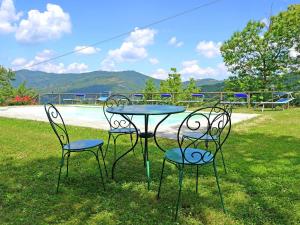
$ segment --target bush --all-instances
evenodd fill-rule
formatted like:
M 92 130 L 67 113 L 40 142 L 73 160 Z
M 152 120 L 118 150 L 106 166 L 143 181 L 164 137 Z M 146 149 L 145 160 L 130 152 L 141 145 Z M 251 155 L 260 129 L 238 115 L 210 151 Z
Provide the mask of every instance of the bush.
M 36 100 L 33 98 L 29 96 L 17 96 L 19 95 L 16 96 L 8 102 L 8 105 L 31 105 L 36 104 Z
M 300 92 L 295 92 L 293 95 L 294 99 L 295 98 L 292 102 L 293 105 L 299 106 L 300 104 Z

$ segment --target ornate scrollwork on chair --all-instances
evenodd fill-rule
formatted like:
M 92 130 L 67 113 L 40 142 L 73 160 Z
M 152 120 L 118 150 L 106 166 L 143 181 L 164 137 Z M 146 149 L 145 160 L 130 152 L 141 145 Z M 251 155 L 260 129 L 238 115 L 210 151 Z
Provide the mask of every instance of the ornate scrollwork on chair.
M 160 193 L 165 163 L 167 161 L 176 165 L 179 170 L 179 191 L 176 204 L 175 219 L 177 219 L 182 186 L 183 175 L 185 166 L 197 166 L 196 191 L 198 193 L 198 170 L 201 166 L 213 164 L 214 172 L 224 213 L 225 209 L 223 199 L 219 183 L 216 165 L 216 157 L 218 153 L 227 139 L 231 129 L 231 118 L 228 112 L 223 108 L 215 106 L 213 107 L 209 107 L 201 108 L 189 114 L 182 122 L 177 133 L 177 137 L 178 147 L 166 151 L 164 156 L 160 181 L 157 198 L 160 198 Z M 199 148 L 197 143 L 204 139 L 202 138 L 209 139 L 212 144 L 209 145 L 210 149 L 206 148 L 203 149 Z M 191 138 L 187 138 L 185 134 L 190 132 L 197 132 L 199 136 Z
M 88 152 L 92 152 L 95 157 L 97 161 L 101 179 L 104 190 L 105 188 L 104 181 L 101 166 L 99 160 L 99 153 L 100 151 L 103 162 L 106 174 L 108 175 L 104 159 L 103 151 L 102 150 L 103 140 L 99 139 L 79 140 L 70 143 L 70 141 L 67 129 L 63 118 L 57 108 L 49 103 L 44 105 L 44 107 L 47 117 L 52 128 L 59 141 L 62 150 L 61 155 L 61 160 L 59 173 L 56 192 L 58 192 L 59 188 L 62 168 L 64 165 L 65 157 L 67 157 L 67 177 L 69 170 L 69 160 L 71 153 Z
M 109 134 L 108 141 L 104 156 L 105 157 L 107 153 L 111 138 L 113 138 L 114 146 L 114 160 L 116 160 L 116 145 L 118 137 L 122 136 L 123 135 L 129 135 L 130 137 L 130 141 L 132 146 L 134 146 L 133 134 L 139 132 L 132 124 L 132 120 L 133 116 L 119 115 L 107 112 L 106 109 L 110 107 L 118 107 L 122 108 L 126 105 L 131 105 L 132 103 L 130 99 L 123 95 L 117 94 L 115 95 L 111 95 L 104 103 L 103 108 L 103 112 L 107 121 L 108 121 L 110 127 L 108 133 Z

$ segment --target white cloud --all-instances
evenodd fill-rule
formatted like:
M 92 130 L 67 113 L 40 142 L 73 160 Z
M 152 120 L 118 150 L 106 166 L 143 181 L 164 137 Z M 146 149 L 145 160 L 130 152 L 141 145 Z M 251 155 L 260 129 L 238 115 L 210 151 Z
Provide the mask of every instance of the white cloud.
M 16 67 L 20 67 L 25 65 L 27 61 L 25 58 L 20 58 L 22 57 L 14 59 L 11 63 L 12 66 Z
M 16 13 L 16 12 L 13 0 L 3 0 L 0 7 L 0 33 L 8 33 L 15 32 L 17 28 L 16 22 L 19 20 L 22 15 L 22 12 L 20 12 Z
M 101 69 L 105 71 L 116 71 L 116 65 L 115 61 L 108 57 L 106 57 L 103 61 L 102 59 L 101 65 Z
M 77 46 L 74 48 L 74 52 L 75 51 L 79 54 L 89 55 L 94 54 L 100 51 L 102 49 L 90 46 Z
M 182 62 L 182 68 L 179 72 L 182 76 L 183 81 L 184 80 L 188 80 L 191 78 L 199 79 L 206 78 L 224 79 L 224 78 L 228 77 L 228 73 L 226 67 L 224 63 L 220 63 L 215 67 L 217 68 L 207 67 L 200 67 L 197 60 L 189 60 L 191 61 L 186 61 Z
M 159 60 L 156 58 L 150 58 L 149 61 L 152 65 L 155 65 L 159 63 Z
M 41 42 L 53 39 L 57 39 L 61 37 L 65 33 L 71 33 L 71 23 L 69 14 L 63 11 L 63 9 L 58 5 L 48 3 L 46 7 L 47 9 L 44 13 L 37 10 L 29 10 L 27 19 L 22 19 L 16 32 L 15 36 L 17 41 L 29 43 L 37 42 Z
M 215 74 L 215 70 L 213 68 L 209 67 L 203 68 L 198 65 L 198 61 L 196 60 L 192 60 L 190 61 L 186 61 L 182 62 L 182 70 L 178 73 L 182 74 L 182 76 L 183 80 L 187 80 L 191 77 L 198 79 L 205 75 L 206 76 L 211 76 Z
M 133 42 L 123 42 L 120 48 L 114 50 L 110 50 L 108 54 L 110 58 L 116 61 L 117 62 L 129 61 L 130 62 L 145 58 L 148 56 L 147 51 L 144 47 L 140 47 L 136 46 Z
M 183 43 L 181 40 L 180 42 L 176 40 L 178 39 L 174 36 L 175 37 L 173 37 L 169 40 L 168 44 L 176 47 L 180 47 L 184 44 Z
M 78 73 L 87 72 L 88 68 L 88 66 L 86 64 L 82 63 L 78 63 L 74 62 L 76 63 L 72 63 L 67 66 L 65 70 L 65 74 L 66 72 L 71 73 Z
M 172 45 L 176 44 L 177 40 L 176 41 L 176 37 L 172 37 L 169 41 L 168 44 Z
M 54 56 L 54 52 L 52 50 L 46 49 L 45 50 L 39 53 L 31 60 L 27 60 L 23 58 L 16 58 L 16 59 L 12 61 L 11 65 L 12 65 L 14 70 L 23 69 L 23 68 L 33 70 L 42 71 L 50 73 L 79 73 L 86 72 L 88 71 L 88 67 L 87 65 L 83 63 L 79 63 L 75 62 L 68 65 L 64 65 L 63 63 L 56 63 L 50 62 L 40 63 L 45 61 L 46 60 L 48 60 Z
M 101 68 L 104 70 L 114 70 L 116 66 L 117 63 L 128 62 L 135 62 L 142 59 L 146 58 L 148 55 L 147 51 L 145 47 L 149 45 L 153 44 L 156 31 L 152 29 L 147 28 L 145 29 L 141 29 L 141 30 L 137 28 L 136 27 L 134 31 L 130 33 L 129 37 L 121 44 L 120 48 L 115 49 L 113 50 L 109 50 L 107 56 L 102 60 L 101 64 Z
M 216 56 L 220 55 L 220 48 L 222 44 L 221 42 L 205 41 L 200 41 L 197 46 L 196 49 L 197 52 L 202 55 L 208 58 L 212 58 Z
M 134 43 L 135 46 L 142 47 L 152 44 L 153 44 L 154 40 L 154 35 L 155 37 L 156 31 L 152 29 L 147 28 L 145 29 L 134 28 L 136 29 L 130 34 L 131 35 L 127 38 L 127 42 L 131 42 Z
M 164 79 L 168 78 L 168 72 L 165 70 L 161 68 L 159 69 L 157 69 L 154 73 L 153 72 L 150 76 L 157 79 Z

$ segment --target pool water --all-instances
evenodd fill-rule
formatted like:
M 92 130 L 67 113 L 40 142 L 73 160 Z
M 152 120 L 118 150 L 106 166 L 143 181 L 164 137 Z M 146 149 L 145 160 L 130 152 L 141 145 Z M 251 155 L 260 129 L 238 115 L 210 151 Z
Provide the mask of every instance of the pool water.
M 105 122 L 107 123 L 102 107 L 86 107 L 66 106 L 61 106 L 63 107 L 58 107 L 59 110 L 64 117 L 75 118 L 79 120 L 87 121 L 91 120 L 101 122 Z M 179 113 L 170 115 L 164 122 L 165 125 L 172 125 L 181 123 L 182 121 L 190 112 L 185 112 L 183 113 Z M 149 126 L 151 127 L 155 127 L 159 121 L 160 121 L 167 115 L 150 115 L 149 120 Z M 144 116 L 135 116 L 137 115 L 133 116 L 133 122 L 139 127 L 144 125 Z M 114 118 L 118 118 L 125 119 L 120 116 L 116 115 L 115 116 Z
M 103 110 L 101 106 L 80 106 L 57 106 L 64 120 L 67 125 L 74 125 L 79 126 L 90 127 L 100 129 L 109 129 L 109 125 L 104 115 Z M 4 117 L 24 119 L 43 121 L 48 121 L 45 111 L 43 106 L 12 106 L 10 107 L 0 107 L 0 117 Z M 167 137 L 172 137 L 169 135 L 174 135 L 178 130 L 179 126 L 183 120 L 190 112 L 183 112 L 185 113 L 172 114 L 160 125 L 159 129 L 159 133 L 164 133 L 163 135 Z M 256 114 L 233 113 L 231 119 L 232 124 L 259 116 Z M 158 123 L 164 118 L 164 115 L 151 115 L 149 118 L 149 130 L 153 130 Z M 134 116 L 133 119 L 134 124 L 140 129 L 143 130 L 144 128 L 144 116 Z

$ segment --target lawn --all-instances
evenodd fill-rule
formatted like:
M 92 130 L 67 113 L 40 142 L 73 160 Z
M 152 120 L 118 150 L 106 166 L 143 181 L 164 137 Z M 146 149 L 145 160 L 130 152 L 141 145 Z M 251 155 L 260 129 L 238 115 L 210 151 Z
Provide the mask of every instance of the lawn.
M 135 154 L 131 153 L 117 165 L 116 176 L 116 182 L 107 177 L 106 182 L 107 191 L 103 190 L 100 180 L 96 162 L 92 154 L 86 153 L 71 155 L 69 177 L 62 176 L 60 192 L 55 194 L 60 154 L 59 145 L 48 123 L 14 119 L 0 118 L 0 224 L 174 224 L 173 215 L 178 186 L 177 171 L 173 165 L 166 164 L 165 178 L 162 188 L 161 199 L 157 201 L 156 196 L 163 154 L 154 145 L 151 140 L 150 150 L 152 181 L 150 191 L 147 190 L 140 146 L 135 150 Z M 266 111 L 260 117 L 234 125 L 228 141 L 224 146 L 224 154 L 229 174 L 225 174 L 220 160 L 218 168 L 226 208 L 228 212 L 224 215 L 221 207 L 212 166 L 206 166 L 200 169 L 199 194 L 195 194 L 195 171 L 187 167 L 183 184 L 182 206 L 178 220 L 178 224 L 300 224 L 300 109 L 292 109 L 283 111 Z M 107 140 L 107 132 L 94 129 L 78 127 L 69 127 L 69 132 L 72 140 L 88 138 L 101 138 Z M 118 155 L 128 147 L 128 139 L 124 138 L 119 142 Z M 167 140 L 161 140 L 164 146 L 176 146 L 175 141 Z M 110 150 L 107 161 L 107 166 L 111 169 L 113 154 Z M 63 176 L 67 172 L 64 167 Z

